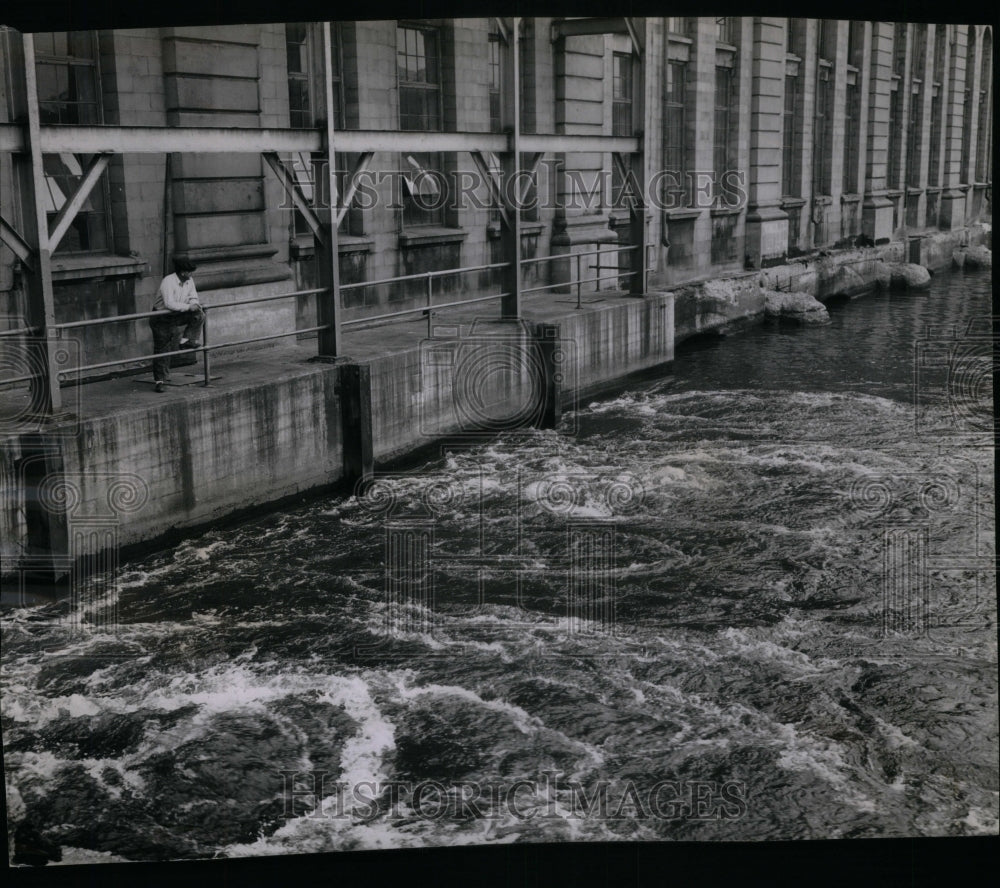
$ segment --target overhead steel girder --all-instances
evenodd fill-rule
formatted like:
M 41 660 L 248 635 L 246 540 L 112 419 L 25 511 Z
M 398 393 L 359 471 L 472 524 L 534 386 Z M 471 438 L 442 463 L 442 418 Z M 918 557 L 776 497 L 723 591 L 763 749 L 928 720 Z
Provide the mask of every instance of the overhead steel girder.
M 179 152 L 225 153 L 318 152 L 324 150 L 323 134 L 318 130 L 187 127 L 134 127 L 65 125 L 39 127 L 42 153 L 136 153 L 157 154 Z M 449 152 L 482 150 L 499 154 L 509 150 L 509 135 L 495 133 L 411 132 L 370 130 L 340 130 L 335 133 L 335 150 L 360 153 L 382 151 L 399 153 L 433 151 Z M 527 152 L 634 153 L 641 149 L 637 138 L 579 134 L 521 134 L 521 150 Z M 21 126 L 0 123 L 0 151 L 25 151 L 25 144 Z
M 641 41 L 639 31 L 630 17 L 591 17 L 554 21 L 551 26 L 551 43 L 566 37 L 610 34 L 628 34 L 636 54 L 641 55 L 644 48 Z

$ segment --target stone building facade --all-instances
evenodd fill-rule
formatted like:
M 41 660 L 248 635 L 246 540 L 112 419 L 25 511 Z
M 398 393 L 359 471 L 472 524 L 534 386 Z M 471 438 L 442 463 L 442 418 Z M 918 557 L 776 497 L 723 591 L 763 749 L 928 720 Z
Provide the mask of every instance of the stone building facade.
M 812 251 L 855 244 L 861 235 L 878 244 L 935 229 L 957 229 L 990 214 L 992 162 L 992 29 L 988 26 L 743 17 L 647 19 L 644 85 L 635 73 L 627 35 L 608 33 L 553 39 L 552 18 L 524 19 L 519 37 L 521 131 L 536 133 L 631 135 L 630 105 L 641 97 L 653 126 L 644 136 L 650 187 L 662 188 L 648 214 L 650 290 L 776 264 Z M 333 78 L 326 78 L 317 26 L 302 23 L 35 34 L 39 103 L 42 124 L 307 128 L 323 123 L 329 89 L 338 129 L 499 132 L 502 24 L 491 18 L 336 23 Z M 312 237 L 259 154 L 123 154 L 115 156 L 52 258 L 57 322 L 147 311 L 173 254 L 196 260 L 198 287 L 208 305 L 318 286 Z M 481 182 L 462 204 L 426 209 L 416 197 L 433 198 L 435 169 L 453 183 L 477 172 L 469 153 L 376 153 L 368 168 L 383 175 L 363 208 L 359 199 L 338 228 L 342 285 L 503 261 L 497 215 Z M 628 213 L 619 194 L 622 178 L 608 153 L 545 156 L 533 188 L 539 205 L 522 210 L 522 257 L 562 257 L 524 266 L 525 287 L 565 282 L 577 272 L 568 255 L 604 248 L 608 256 L 582 263 L 588 289 L 617 289 L 620 258 L 610 250 L 629 241 Z M 214 342 L 314 325 L 314 296 L 212 312 Z M 346 317 L 368 316 L 422 303 L 426 281 L 419 280 L 344 289 Z M 87 362 L 149 353 L 146 324 L 120 324 L 79 328 Z M 54 217 L 83 173 L 87 157 L 46 154 L 47 211 Z M 15 329 L 25 314 L 23 283 L 13 251 L 0 248 L 0 309 Z M 0 124 L 18 119 L 10 72 L 18 60 L 16 32 L 0 30 Z M 495 271 L 479 270 L 437 280 L 438 294 L 473 295 L 497 290 Z M 8 153 L 0 156 L 0 204 L 14 221 L 23 212 Z M 284 157 L 310 192 L 310 157 Z M 356 156 L 337 158 L 349 169 Z

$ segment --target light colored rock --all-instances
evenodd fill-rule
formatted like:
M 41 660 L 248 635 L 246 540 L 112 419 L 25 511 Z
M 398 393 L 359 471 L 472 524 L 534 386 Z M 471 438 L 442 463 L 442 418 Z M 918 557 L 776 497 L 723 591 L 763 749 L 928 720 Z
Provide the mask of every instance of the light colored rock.
M 890 288 L 892 276 L 890 266 L 883 262 L 877 262 L 874 266 L 874 283 L 877 289 L 886 290 Z
M 952 267 L 956 269 L 961 269 L 965 266 L 966 251 L 962 250 L 955 250 L 952 254 Z
M 891 274 L 890 289 L 897 290 L 917 290 L 929 288 L 930 283 L 930 274 L 926 268 L 916 264 L 903 262 L 890 265 L 889 269 Z
M 829 322 L 829 315 L 824 305 L 809 294 L 801 292 L 780 292 L 768 290 L 764 292 L 765 315 L 771 317 L 780 317 L 794 320 L 807 324 L 824 324 Z
M 977 245 L 968 247 L 965 256 L 965 269 L 990 269 L 992 266 L 992 251 L 983 245 Z

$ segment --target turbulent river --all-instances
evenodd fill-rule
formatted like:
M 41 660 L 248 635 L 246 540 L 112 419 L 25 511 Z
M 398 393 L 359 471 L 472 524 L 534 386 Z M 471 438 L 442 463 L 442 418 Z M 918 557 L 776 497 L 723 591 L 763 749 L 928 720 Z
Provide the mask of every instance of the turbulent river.
M 2 719 L 8 809 L 18 842 L 68 862 L 256 855 L 361 848 L 525 841 L 669 839 L 708 840 L 982 834 L 997 831 L 998 800 L 990 308 L 990 274 L 938 274 L 927 294 L 866 296 L 830 307 L 830 325 L 798 328 L 771 323 L 717 341 L 680 348 L 672 372 L 566 413 L 561 429 L 506 435 L 379 478 L 363 496 L 324 499 L 200 536 L 120 568 L 115 588 L 118 630 L 71 633 L 59 604 L 9 609 L 3 616 Z

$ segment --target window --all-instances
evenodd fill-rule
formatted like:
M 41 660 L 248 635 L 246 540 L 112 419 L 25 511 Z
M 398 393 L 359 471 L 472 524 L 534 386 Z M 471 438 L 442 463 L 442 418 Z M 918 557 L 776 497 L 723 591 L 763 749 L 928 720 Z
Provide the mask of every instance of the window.
M 690 206 L 691 196 L 687 181 L 686 120 L 686 114 L 687 66 L 685 62 L 671 61 L 667 65 L 667 75 L 664 116 L 664 157 L 665 169 L 670 173 L 672 180 L 668 180 L 670 186 L 680 188 L 683 194 L 676 196 L 664 196 L 668 203 L 679 200 L 678 206 Z
M 905 69 L 907 30 L 907 24 L 904 22 L 895 23 L 894 35 L 893 54 L 893 73 L 898 76 L 902 77 Z
M 689 19 L 686 17 L 671 17 L 667 19 L 667 29 L 668 33 L 677 36 L 682 36 L 687 37 L 689 34 Z
M 931 111 L 928 181 L 929 186 L 941 186 L 941 171 L 942 107 L 942 84 L 944 69 L 946 26 L 937 24 L 935 31 L 931 91 Z
M 913 187 L 919 187 L 920 183 L 921 140 L 923 121 L 923 97 L 920 80 L 913 80 L 911 89 L 909 119 L 907 129 L 907 152 L 906 156 L 907 170 L 907 184 Z
M 731 150 L 734 141 L 731 129 L 731 113 L 733 68 L 717 65 L 715 71 L 713 166 L 716 200 L 721 197 L 724 174 L 735 166 L 732 161 Z
M 898 81 L 892 84 L 890 95 L 889 108 L 888 133 L 887 188 L 898 188 L 900 183 L 900 166 L 898 128 L 900 124 L 900 90 Z
M 862 67 L 863 57 L 864 31 L 864 22 L 858 21 L 851 21 L 849 25 L 848 48 L 847 60 L 849 65 L 859 69 Z
M 316 126 L 323 100 L 314 84 L 323 82 L 325 76 L 318 47 L 319 35 L 311 24 L 304 23 L 285 23 L 286 60 L 290 127 L 295 128 L 311 128 Z M 343 81 L 341 64 L 340 31 L 335 22 L 331 28 L 332 45 L 331 49 L 333 73 L 331 80 L 335 128 L 343 127 L 342 100 Z M 289 164 L 296 181 L 305 198 L 312 203 L 315 172 L 311 156 L 302 152 L 291 155 Z M 292 232 L 294 237 L 309 237 L 313 233 L 298 209 L 292 209 Z M 352 227 L 349 217 L 354 219 L 356 214 L 349 212 L 344 217 L 338 230 L 342 234 L 349 234 Z M 338 188 L 342 195 L 345 184 L 345 176 L 338 175 Z M 341 155 L 337 157 L 338 165 L 345 165 L 350 159 Z M 353 228 L 360 228 L 356 220 Z
M 441 92 L 438 32 L 434 29 L 400 25 L 397 29 L 397 74 L 399 98 L 399 124 L 401 130 L 420 131 L 437 131 L 441 129 Z
M 44 124 L 101 124 L 100 84 L 95 33 L 79 31 L 36 34 L 34 38 L 40 122 Z M 57 248 L 59 253 L 107 251 L 111 240 L 106 172 L 92 190 Z M 46 189 L 43 195 L 50 228 L 53 219 L 76 189 L 91 160 L 91 155 L 65 153 L 43 155 Z
M 625 53 L 614 53 L 613 60 L 613 108 L 612 131 L 614 136 L 629 136 L 633 134 L 632 105 L 633 86 L 632 77 L 632 56 Z
M 966 82 L 963 107 L 964 111 L 960 177 L 963 183 L 969 183 L 972 174 L 969 168 L 971 154 L 972 128 L 972 69 L 974 64 L 976 39 L 975 27 L 970 25 L 968 31 L 969 39 L 967 53 Z
M 857 193 L 858 188 L 859 140 L 859 105 L 858 88 L 856 83 L 849 82 L 846 87 L 845 110 L 845 151 L 842 190 L 846 193 Z
M 976 182 L 985 182 L 989 180 L 989 176 L 991 115 L 989 90 L 992 72 L 991 45 L 991 35 L 987 29 L 983 36 L 980 76 L 977 158 Z
M 731 17 L 722 17 L 716 19 L 716 42 L 730 45 L 737 45 L 736 30 L 738 19 Z
M 287 23 L 285 27 L 287 56 L 287 71 L 290 125 L 294 128 L 307 128 L 313 126 L 312 105 L 310 90 L 310 59 L 309 30 L 307 25 L 299 23 Z
M 403 155 L 403 228 L 426 226 L 442 226 L 444 222 L 444 209 L 442 197 L 443 174 L 441 173 L 442 157 L 441 153 L 415 153 Z
M 830 65 L 820 62 L 817 72 L 816 103 L 814 122 L 813 185 L 814 194 L 829 195 L 831 190 L 832 134 L 831 121 L 832 103 L 832 73 Z
M 799 149 L 801 138 L 798 125 L 798 104 L 799 76 L 786 73 L 783 118 L 783 140 L 782 195 L 790 197 L 798 197 L 800 192 L 801 173 Z
M 500 34 L 496 31 L 489 34 L 488 50 L 489 68 L 489 102 L 490 128 L 491 132 L 498 133 L 502 131 L 501 103 L 501 93 L 502 79 Z

